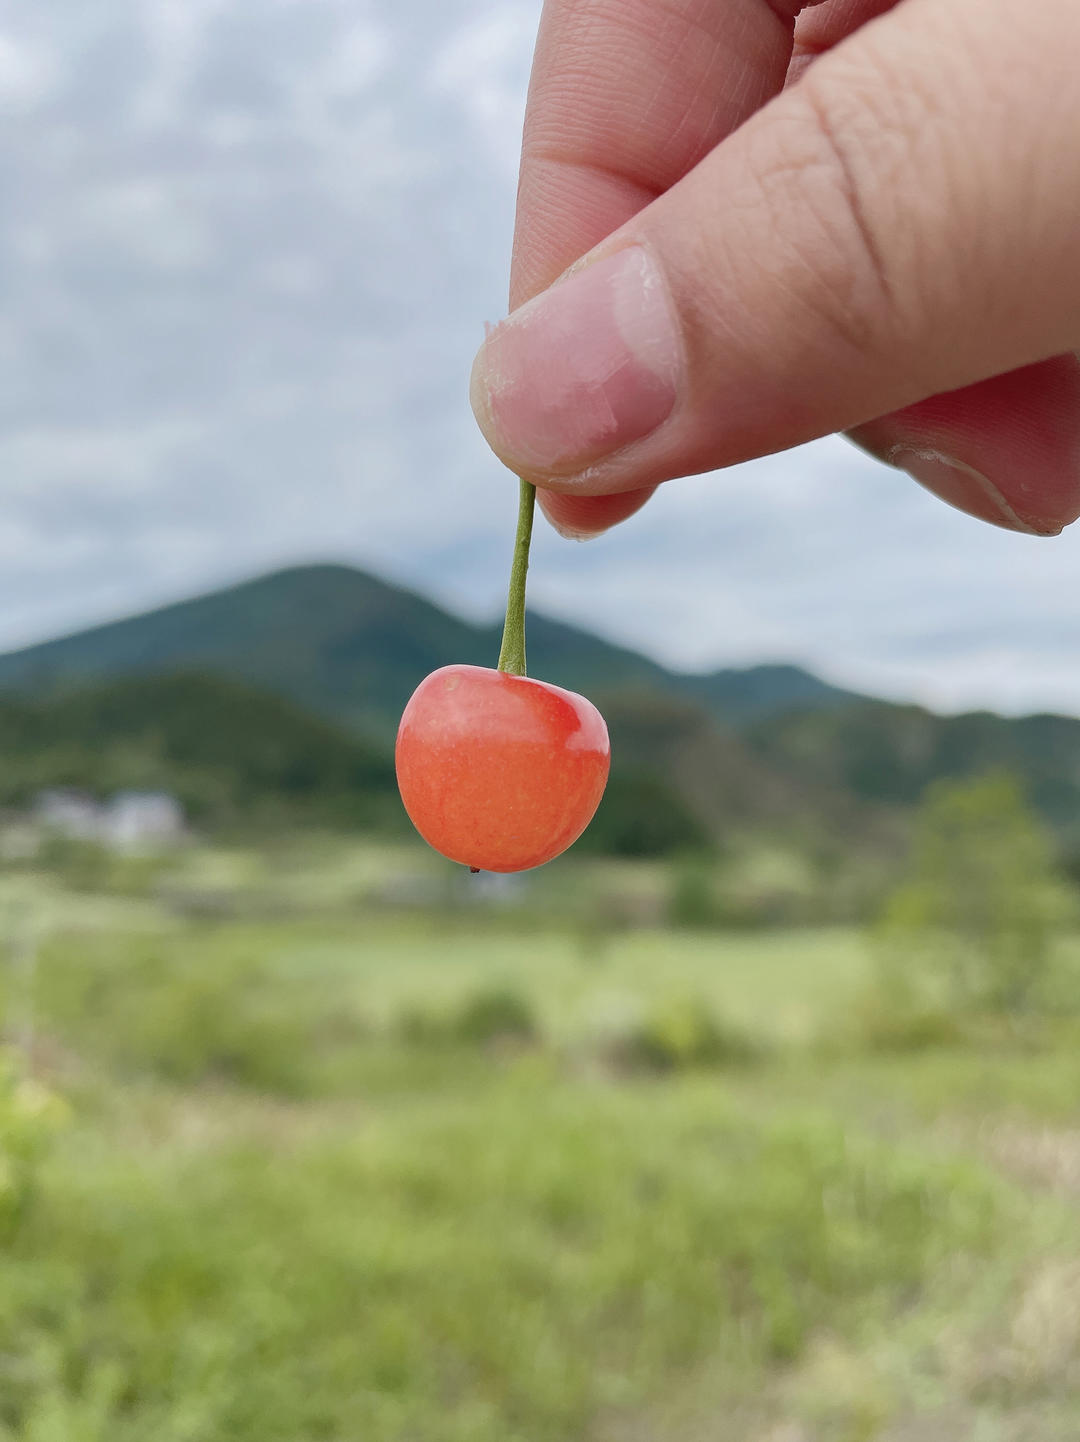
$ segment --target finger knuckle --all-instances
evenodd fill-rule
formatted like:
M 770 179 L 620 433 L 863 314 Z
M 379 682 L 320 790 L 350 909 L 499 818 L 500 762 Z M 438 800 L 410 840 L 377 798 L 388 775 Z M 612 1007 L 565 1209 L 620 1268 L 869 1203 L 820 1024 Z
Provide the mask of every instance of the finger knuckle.
M 924 310 L 907 227 L 888 198 L 898 187 L 909 118 L 889 107 L 888 89 L 863 65 L 854 84 L 819 84 L 812 71 L 792 91 L 771 163 L 758 176 L 765 202 L 772 207 L 775 233 L 792 236 L 788 248 L 793 286 L 815 323 L 825 322 L 846 345 L 862 355 L 879 355 L 884 347 L 896 348 L 918 332 Z

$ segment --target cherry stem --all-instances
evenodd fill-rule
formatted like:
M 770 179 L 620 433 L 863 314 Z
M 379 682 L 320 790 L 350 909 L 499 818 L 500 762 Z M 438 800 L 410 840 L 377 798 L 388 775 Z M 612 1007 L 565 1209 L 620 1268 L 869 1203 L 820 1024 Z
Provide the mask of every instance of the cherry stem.
M 497 670 L 516 676 L 526 676 L 525 631 L 525 593 L 535 505 L 535 487 L 529 482 L 521 480 L 518 518 L 502 643 Z

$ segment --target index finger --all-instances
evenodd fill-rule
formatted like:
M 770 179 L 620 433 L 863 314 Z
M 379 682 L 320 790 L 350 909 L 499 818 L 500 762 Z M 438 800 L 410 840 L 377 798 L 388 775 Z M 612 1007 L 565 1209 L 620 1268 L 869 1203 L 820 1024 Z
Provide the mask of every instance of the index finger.
M 541 22 L 526 117 L 511 286 L 513 308 L 551 284 L 566 268 L 689 172 L 707 153 L 782 87 L 792 52 L 795 14 L 806 7 L 806 0 L 547 0 Z

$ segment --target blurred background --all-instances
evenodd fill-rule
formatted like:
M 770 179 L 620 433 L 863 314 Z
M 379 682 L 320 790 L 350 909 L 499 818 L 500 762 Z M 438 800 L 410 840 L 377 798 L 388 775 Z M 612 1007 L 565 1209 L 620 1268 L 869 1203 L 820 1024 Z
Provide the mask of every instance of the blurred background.
M 530 671 L 588 694 L 608 716 L 615 759 L 596 822 L 570 854 L 534 875 L 470 877 L 421 846 L 397 802 L 391 750 L 399 710 L 425 673 L 450 661 L 495 664 L 517 489 L 479 439 L 465 397 L 472 352 L 505 307 L 517 150 L 539 0 L 2 0 L 0 19 L 0 1137 L 0 1442 L 958 1442 L 1073 1442 L 1080 1431 L 1080 619 L 1076 535 L 1045 541 L 983 528 L 836 439 L 664 489 L 638 518 L 586 547 L 538 533 L 531 582 Z

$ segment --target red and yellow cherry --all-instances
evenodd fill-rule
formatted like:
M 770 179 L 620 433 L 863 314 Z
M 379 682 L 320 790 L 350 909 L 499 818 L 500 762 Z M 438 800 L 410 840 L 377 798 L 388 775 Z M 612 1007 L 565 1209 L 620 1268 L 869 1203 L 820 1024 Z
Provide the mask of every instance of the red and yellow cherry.
M 598 710 L 582 696 L 541 681 L 477 666 L 451 664 L 429 675 L 414 692 L 401 718 L 396 745 L 397 778 L 404 806 L 420 835 L 442 855 L 479 871 L 514 872 L 542 865 L 563 852 L 582 834 L 598 807 L 608 776 L 610 753 L 607 728 Z

